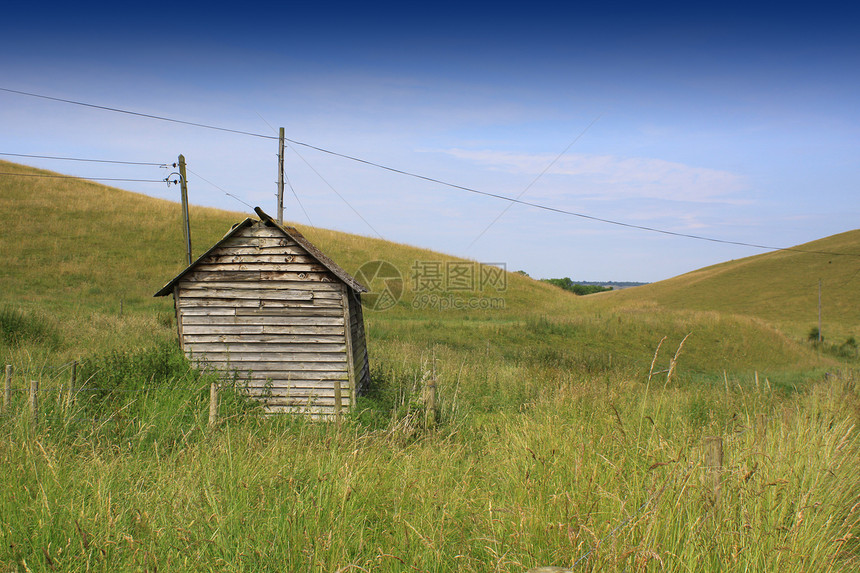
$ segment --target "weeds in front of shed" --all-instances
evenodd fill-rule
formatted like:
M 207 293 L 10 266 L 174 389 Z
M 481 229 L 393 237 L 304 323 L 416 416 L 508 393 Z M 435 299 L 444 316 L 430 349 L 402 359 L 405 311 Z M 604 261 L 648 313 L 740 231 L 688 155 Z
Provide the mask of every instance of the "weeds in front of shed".
M 420 353 L 404 347 L 395 362 L 375 373 L 377 407 L 369 413 L 357 410 L 338 425 L 291 416 L 240 415 L 241 396 L 221 404 L 225 414 L 215 429 L 207 429 L 206 379 L 164 348 L 99 358 L 90 364 L 115 368 L 135 391 L 123 394 L 121 380 L 88 365 L 88 380 L 115 381 L 114 392 L 88 405 L 80 393 L 77 404 L 105 415 L 98 424 L 57 424 L 62 400 L 46 398 L 37 420 L 28 417 L 23 395 L 15 395 L 18 415 L 3 417 L 0 459 L 6 477 L 0 496 L 0 560 L 9 568 L 52 570 L 208 570 L 212 568 L 332 571 L 521 571 L 536 565 L 557 565 L 584 571 L 664 570 L 856 571 L 860 530 L 860 447 L 854 427 L 860 419 L 856 372 L 840 372 L 786 395 L 764 379 L 734 377 L 695 384 L 662 377 L 648 385 L 646 376 L 554 374 L 543 364 L 492 364 L 492 355 L 471 365 L 442 347 Z M 434 354 L 441 412 L 437 430 L 407 424 Z M 542 387 L 529 390 L 489 385 L 492 378 L 548 375 Z M 703 450 L 706 436 L 721 437 L 725 455 L 721 467 L 707 467 Z M 489 387 L 498 394 L 488 402 L 481 393 Z

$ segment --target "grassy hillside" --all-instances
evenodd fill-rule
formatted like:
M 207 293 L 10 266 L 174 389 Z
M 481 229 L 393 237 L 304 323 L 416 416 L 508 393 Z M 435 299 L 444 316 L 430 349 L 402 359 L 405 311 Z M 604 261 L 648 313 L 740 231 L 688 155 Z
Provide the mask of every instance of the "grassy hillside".
M 620 367 L 646 372 L 658 342 L 668 336 L 664 352 L 692 332 L 684 351 L 689 372 L 808 370 L 829 363 L 761 321 L 685 310 L 676 311 L 634 301 L 608 305 L 574 295 L 515 273 L 506 273 L 504 283 L 481 288 L 476 279 L 463 290 L 444 292 L 441 297 L 416 285 L 416 263 L 442 270 L 447 262 L 459 261 L 478 275 L 482 270 L 477 263 L 387 241 L 296 225 L 305 235 L 352 274 L 368 261 L 381 260 L 391 263 L 402 274 L 404 290 L 397 305 L 382 312 L 366 311 L 372 357 L 381 365 L 402 351 L 416 359 L 434 345 L 446 347 L 457 353 L 481 351 L 482 356 L 498 356 L 523 368 L 557 367 L 594 372 Z M 0 263 L 5 270 L 0 277 L 0 306 L 22 312 L 52 332 L 48 349 L 33 345 L 24 348 L 27 360 L 38 362 L 46 351 L 62 360 L 172 338 L 172 306 L 170 298 L 153 299 L 152 294 L 184 267 L 184 246 L 179 204 L 79 180 L 3 176 L 0 180 L 0 210 L 5 224 L 0 228 Z M 200 254 L 247 214 L 191 207 L 192 240 L 195 257 Z M 495 303 L 491 309 L 440 309 L 438 304 L 453 300 Z M 21 346 L 7 343 L 0 348 L 9 361 L 20 360 Z M 40 171 L 4 161 L 2 171 L 34 174 Z M 659 368 L 669 359 L 660 357 Z
M 818 322 L 818 287 L 821 280 L 822 331 L 826 338 L 834 342 L 860 335 L 860 245 L 860 230 L 854 230 L 797 246 L 797 250 L 772 252 L 703 268 L 668 280 L 614 293 L 611 304 L 649 301 L 670 309 L 708 310 L 760 318 L 797 337 L 804 337 Z M 846 254 L 842 256 L 799 251 L 813 251 Z

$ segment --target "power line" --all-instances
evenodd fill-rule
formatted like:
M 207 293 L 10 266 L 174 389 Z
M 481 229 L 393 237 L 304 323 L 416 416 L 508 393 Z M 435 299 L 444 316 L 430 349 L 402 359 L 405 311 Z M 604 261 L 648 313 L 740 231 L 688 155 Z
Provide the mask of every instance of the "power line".
M 186 169 L 191 173 L 205 182 L 212 186 L 221 191 L 226 195 L 249 207 L 249 209 L 253 210 L 253 207 L 243 200 L 237 196 L 229 192 L 217 185 L 206 179 L 199 174 L 187 167 L 186 164 Z
M 516 199 L 520 199 L 548 170 L 566 153 L 578 140 L 582 138 L 589 129 L 602 117 L 598 115 L 572 140 L 570 144 L 549 163 L 522 191 L 517 195 Z M 503 216 L 510 210 L 514 203 L 509 203 L 473 240 L 467 247 L 467 251 Z
M 287 184 L 304 214 L 312 228 L 315 228 L 313 223 L 306 210 L 303 205 L 290 181 L 289 177 L 285 175 L 285 179 Z
M 324 153 L 381 169 L 468 192 L 528 206 L 543 210 L 622 227 L 673 236 L 722 244 L 741 246 L 771 251 L 784 251 L 841 256 L 860 256 L 860 254 L 844 253 L 800 249 L 789 247 L 777 247 L 739 241 L 734 241 L 671 231 L 604 218 L 548 206 L 454 184 L 442 180 L 395 168 L 353 156 L 336 152 L 289 138 L 284 139 L 288 142 Z M 121 109 L 5 88 L 0 87 L 0 91 L 130 115 L 180 124 L 272 140 L 277 140 L 279 137 L 221 127 Z M 316 170 L 311 167 L 335 193 L 339 194 Z M 374 228 L 350 205 L 354 212 L 372 229 Z
M 295 148 L 291 147 L 289 148 L 315 173 L 338 197 L 380 238 L 385 239 L 356 209 L 332 186 L 301 154 L 299 154 Z
M 56 160 L 62 160 L 84 162 L 88 162 L 114 164 L 130 165 L 151 166 L 155 166 L 159 167 L 168 165 L 166 163 L 148 162 L 136 162 L 111 160 L 64 157 L 26 154 L 12 153 L 4 153 L 0 152 L 0 155 L 7 156 Z
M 112 178 L 91 177 L 56 175 L 18 173 L 0 172 L 0 176 L 12 176 L 25 177 L 42 178 L 65 179 L 75 179 L 91 181 L 102 181 L 125 182 L 159 183 L 163 184 L 169 181 L 166 179 L 156 179 L 158 180 L 142 179 Z M 178 183 L 178 180 L 169 182 L 173 183 Z
M 123 109 L 97 105 L 78 101 L 54 97 L 0 87 L 0 91 L 4 91 L 21 95 L 76 105 L 151 119 L 155 119 L 180 124 L 209 129 L 268 139 L 278 139 L 273 137 L 255 133 L 214 126 L 148 114 L 141 113 Z

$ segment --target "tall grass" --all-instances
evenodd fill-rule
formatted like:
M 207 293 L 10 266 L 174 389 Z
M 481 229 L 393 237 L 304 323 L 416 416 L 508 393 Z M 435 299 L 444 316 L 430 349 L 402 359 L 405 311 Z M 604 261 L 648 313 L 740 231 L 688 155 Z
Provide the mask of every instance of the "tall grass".
M 583 300 L 523 276 L 508 274 L 504 310 L 442 311 L 412 308 L 409 269 L 415 260 L 447 261 L 453 257 L 369 238 L 310 228 L 306 235 L 350 272 L 369 260 L 387 259 L 407 277 L 402 302 L 386 313 L 365 313 L 374 384 L 341 424 L 316 423 L 293 417 L 267 418 L 237 390 L 224 392 L 219 426 L 207 428 L 207 376 L 190 369 L 176 347 L 170 302 L 150 295 L 182 268 L 183 246 L 178 206 L 91 183 L 8 177 L 0 181 L 2 295 L 0 359 L 15 366 L 13 404 L 0 420 L 0 571 L 214 570 L 353 571 L 520 571 L 536 565 L 557 565 L 580 571 L 856 571 L 859 558 L 860 448 L 854 427 L 860 418 L 856 374 L 856 356 L 827 356 L 758 319 L 713 313 L 714 301 L 737 312 L 739 277 L 767 300 L 774 319 L 809 326 L 803 312 L 772 295 L 785 285 L 760 289 L 761 268 L 747 261 L 735 274 L 716 272 L 717 294 L 702 298 L 683 280 L 653 299 L 620 293 Z M 244 214 L 192 208 L 195 253 L 217 241 Z M 726 455 L 722 469 L 704 467 L 702 447 L 706 436 L 722 437 Z M 439 410 L 432 430 L 424 418 L 424 392 L 435 371 Z M 39 415 L 30 416 L 23 390 L 33 378 L 41 383 Z M 67 393 L 70 360 L 81 361 L 74 394 Z M 775 278 L 789 261 L 774 256 L 765 266 Z M 51 211 L 34 235 L 31 213 Z M 837 247 L 854 248 L 855 235 L 845 235 Z M 798 309 L 809 309 L 806 290 Z
M 585 571 L 855 571 L 860 563 L 856 538 L 860 533 L 860 447 L 854 427 L 860 417 L 856 373 L 844 372 L 786 396 L 762 381 L 726 379 L 722 385 L 685 385 L 661 376 L 648 380 L 614 373 L 598 378 L 572 374 L 535 387 L 529 399 L 500 387 L 494 408 L 487 409 L 477 392 L 453 393 L 453 379 L 445 387 L 447 415 L 434 431 L 410 422 L 410 404 L 429 365 L 427 361 L 390 369 L 365 407 L 389 414 L 382 421 L 357 414 L 336 425 L 288 417 L 264 418 L 238 404 L 215 431 L 206 431 L 202 383 L 177 363 L 143 384 L 177 386 L 184 375 L 191 384 L 178 393 L 153 393 L 145 400 L 123 398 L 102 407 L 111 421 L 81 427 L 58 413 L 30 420 L 25 411 L 4 418 L 0 460 L 6 476 L 0 499 L 0 560 L 10 570 L 84 570 L 521 571 L 536 565 L 559 565 Z M 726 454 L 718 499 L 713 495 L 711 470 L 702 463 L 702 442 L 705 435 L 722 436 Z M 174 359 L 157 353 L 117 362 L 133 377 Z M 125 409 L 135 408 L 134 423 L 119 421 Z M 461 387 L 472 386 L 472 372 L 459 379 Z

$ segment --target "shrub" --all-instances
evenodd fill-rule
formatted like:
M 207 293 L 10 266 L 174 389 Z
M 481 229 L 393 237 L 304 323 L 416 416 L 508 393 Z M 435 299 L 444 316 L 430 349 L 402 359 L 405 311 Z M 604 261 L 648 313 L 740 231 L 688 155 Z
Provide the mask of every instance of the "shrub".
M 59 345 L 59 335 L 46 321 L 39 317 L 30 315 L 10 306 L 5 306 L 0 309 L 0 340 L 10 346 L 16 346 L 26 342 L 45 345 L 52 349 Z
M 824 341 L 824 337 L 822 336 L 818 327 L 814 325 L 810 330 L 808 334 L 808 341 L 815 343 Z

